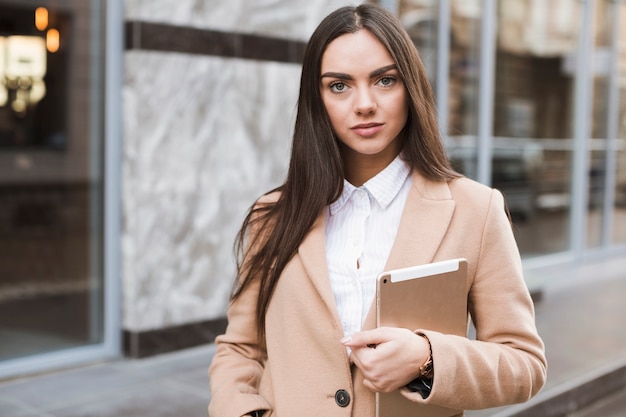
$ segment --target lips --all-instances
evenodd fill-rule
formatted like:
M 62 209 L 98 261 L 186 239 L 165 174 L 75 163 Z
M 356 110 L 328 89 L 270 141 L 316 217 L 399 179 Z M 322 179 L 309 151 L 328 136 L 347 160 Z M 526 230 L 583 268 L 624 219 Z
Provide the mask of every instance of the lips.
M 384 124 L 380 123 L 366 123 L 364 124 L 359 124 L 351 127 L 351 130 L 361 136 L 366 137 L 372 136 L 379 132 L 383 128 Z

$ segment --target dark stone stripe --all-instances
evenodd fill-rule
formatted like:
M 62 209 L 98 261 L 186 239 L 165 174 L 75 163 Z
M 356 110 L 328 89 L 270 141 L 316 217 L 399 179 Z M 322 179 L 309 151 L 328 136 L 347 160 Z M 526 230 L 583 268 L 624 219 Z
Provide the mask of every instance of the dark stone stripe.
M 188 324 L 147 331 L 142 331 L 136 332 L 125 330 L 123 332 L 123 348 L 125 356 L 133 358 L 141 358 L 197 346 L 214 342 L 215 338 L 220 334 L 224 333 L 227 323 L 225 318 Z
M 301 41 L 289 40 L 249 34 L 227 32 L 178 26 L 140 21 L 126 21 L 125 26 L 125 50 L 145 50 L 194 54 L 288 63 L 301 63 L 306 43 Z

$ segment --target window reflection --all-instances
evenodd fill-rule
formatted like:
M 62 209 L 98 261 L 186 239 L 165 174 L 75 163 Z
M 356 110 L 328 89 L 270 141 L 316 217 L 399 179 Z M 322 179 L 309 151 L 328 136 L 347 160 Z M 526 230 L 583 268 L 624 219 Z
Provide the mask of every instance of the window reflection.
M 481 80 L 481 26 L 485 18 L 481 0 L 450 0 L 449 98 L 446 115 L 447 148 L 454 167 L 471 178 L 477 178 L 479 86 L 482 81 L 494 83 L 494 97 L 492 139 L 491 184 L 504 193 L 514 220 L 517 240 L 524 258 L 568 251 L 572 242 L 570 238 L 574 142 L 574 126 L 576 63 L 583 20 L 583 2 L 575 0 L 553 0 L 545 2 L 521 0 L 498 0 L 495 19 L 497 31 L 494 80 Z M 602 246 L 610 242 L 626 244 L 626 116 L 626 4 L 609 0 L 596 0 L 594 23 L 595 53 L 590 56 L 594 95 L 588 99 L 593 110 L 588 148 L 587 197 L 584 208 L 587 214 L 587 236 L 573 236 L 577 242 L 583 239 L 586 247 Z M 436 86 L 434 59 L 427 60 L 436 54 L 439 1 L 399 0 L 400 16 L 425 60 L 432 81 Z M 609 144 L 608 113 L 613 105 L 609 101 L 612 85 L 609 80 L 615 20 L 620 26 L 620 68 L 618 86 L 620 93 L 619 128 L 615 145 Z M 609 146 L 615 146 L 617 171 L 608 175 Z M 614 207 L 607 209 L 607 185 L 614 186 Z M 613 230 L 606 230 L 611 215 Z M 613 20 L 617 10 L 622 16 Z M 609 182 L 614 174 L 616 183 Z
M 35 26 L 39 31 L 43 31 L 48 28 L 49 19 L 49 15 L 48 10 L 44 7 L 39 7 L 35 9 Z
M 626 4 L 622 2 L 616 6 L 617 12 L 619 15 L 619 46 L 618 55 L 619 109 L 616 148 L 616 174 L 615 197 L 612 242 L 618 244 L 626 244 Z
M 596 3 L 597 23 L 592 71 L 593 83 L 592 116 L 591 134 L 592 138 L 589 159 L 588 185 L 587 246 L 592 247 L 600 246 L 603 242 L 603 225 L 606 220 L 604 208 L 605 203 L 607 172 L 606 173 L 608 136 L 609 129 L 608 110 L 611 84 L 611 60 L 612 28 L 611 4 L 609 0 L 601 0 Z
M 574 73 L 568 64 L 577 51 L 577 35 L 580 23 L 579 6 L 573 1 L 528 2 L 499 0 L 498 5 L 498 25 L 495 80 L 494 123 L 493 185 L 501 190 L 507 199 L 513 216 L 518 243 L 523 256 L 534 256 L 567 250 L 569 243 L 569 222 L 573 122 L 572 118 Z M 510 165 L 523 174 L 515 184 L 506 181 Z
M 3 19 L 0 23 L 0 147 L 63 149 L 66 145 L 66 129 L 65 114 L 60 111 L 66 107 L 65 94 L 60 94 L 51 99 L 46 97 L 50 89 L 60 92 L 67 84 L 65 69 L 67 65 L 66 54 L 60 51 L 61 43 L 61 32 L 50 24 L 51 16 L 47 9 L 40 7 L 35 10 L 6 7 L 2 8 Z M 56 13 L 53 22 L 65 27 L 67 23 L 67 16 Z
M 102 320 L 101 217 L 100 120 L 101 81 L 97 76 L 99 33 L 92 31 L 92 12 L 98 13 L 97 1 L 78 4 L 69 0 L 42 1 L 39 9 L 14 0 L 0 0 L 0 351 L 0 361 L 44 353 L 66 348 L 98 343 L 102 340 Z
M 480 43 L 480 22 L 482 10 L 480 0 L 450 0 L 450 50 L 448 74 L 449 81 L 447 125 L 443 130 L 448 133 L 446 138 L 448 150 L 455 168 L 470 177 L 475 178 L 477 173 L 476 158 L 478 119 Z M 437 67 L 438 29 L 441 2 L 434 0 L 420 1 L 400 0 L 400 17 L 421 55 L 433 86 L 437 85 Z
M 480 70 L 480 45 L 482 9 L 480 1 L 473 1 L 452 0 L 451 5 L 451 13 L 449 79 L 450 89 L 448 100 L 448 151 L 454 168 L 470 178 L 477 178 L 478 171 L 477 160 L 477 147 Z
M 5 58 L 1 69 L 3 94 L 6 100 L 0 101 L 0 105 L 9 107 L 19 115 L 24 115 L 27 109 L 35 106 L 45 96 L 45 85 L 43 79 L 46 73 L 46 44 L 43 38 L 32 36 L 11 36 L 5 38 L 0 36 L 0 52 Z
M 465 148 L 470 147 L 475 148 L 478 129 L 479 90 L 480 70 L 480 44 L 482 9 L 480 1 L 453 0 L 451 4 L 451 32 L 450 69 L 449 123 L 448 131 L 452 137 L 466 135 L 471 135 L 473 140 L 461 139 L 459 143 L 451 142 L 455 145 Z M 464 172 L 469 176 L 475 178 L 476 172 Z

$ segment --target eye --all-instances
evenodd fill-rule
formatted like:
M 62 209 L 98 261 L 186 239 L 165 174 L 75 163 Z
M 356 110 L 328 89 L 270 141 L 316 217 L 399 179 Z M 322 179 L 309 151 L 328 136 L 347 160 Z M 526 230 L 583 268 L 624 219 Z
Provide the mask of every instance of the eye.
M 336 81 L 338 82 L 334 82 L 329 85 L 329 89 L 333 92 L 338 93 L 345 91 L 347 87 L 345 83 L 340 81 Z
M 377 82 L 384 87 L 389 87 L 394 85 L 396 81 L 396 78 L 392 76 L 384 76 Z

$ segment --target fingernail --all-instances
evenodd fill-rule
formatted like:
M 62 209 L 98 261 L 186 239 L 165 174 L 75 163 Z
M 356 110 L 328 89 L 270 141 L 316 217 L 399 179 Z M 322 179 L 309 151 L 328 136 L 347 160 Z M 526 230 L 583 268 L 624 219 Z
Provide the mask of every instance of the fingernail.
M 343 344 L 347 344 L 351 342 L 352 340 L 353 339 L 349 336 L 346 336 L 344 337 L 339 341 Z

